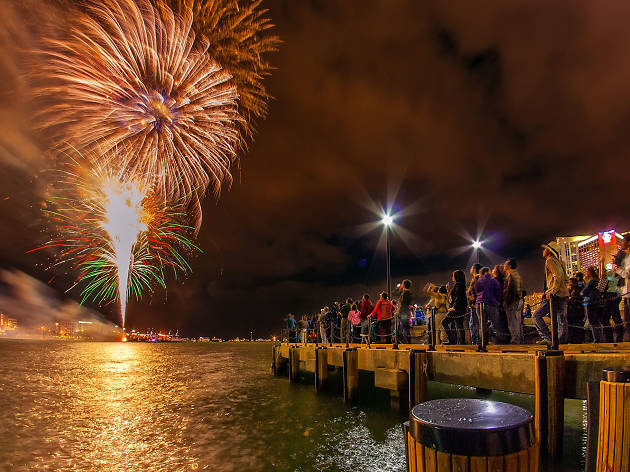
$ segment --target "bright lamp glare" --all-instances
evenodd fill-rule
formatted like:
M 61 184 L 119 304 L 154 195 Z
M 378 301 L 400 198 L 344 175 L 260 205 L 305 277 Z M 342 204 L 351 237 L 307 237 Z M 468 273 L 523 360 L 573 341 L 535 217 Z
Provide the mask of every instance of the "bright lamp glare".
M 390 226 L 393 222 L 393 217 L 390 215 L 387 214 L 383 216 L 382 223 L 386 226 Z
M 472 247 L 475 249 L 480 249 L 482 247 L 482 243 L 479 241 L 475 241 L 472 243 Z

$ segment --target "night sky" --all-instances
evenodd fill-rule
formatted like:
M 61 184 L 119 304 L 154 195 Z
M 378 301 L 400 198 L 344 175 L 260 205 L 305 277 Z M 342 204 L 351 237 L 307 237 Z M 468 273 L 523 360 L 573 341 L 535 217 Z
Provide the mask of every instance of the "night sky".
M 282 44 L 269 58 L 277 68 L 266 83 L 274 98 L 235 174 L 235 184 L 216 201 L 206 198 L 199 244 L 204 252 L 193 259 L 193 275 L 173 282 L 141 303 L 129 303 L 128 326 L 178 329 L 189 335 L 267 335 L 278 330 L 285 315 L 316 312 L 324 304 L 368 291 L 374 296 L 385 287 L 384 245 L 377 207 L 393 205 L 393 213 L 400 213 L 392 243 L 392 270 L 395 283 L 408 276 L 419 287 L 429 280 L 444 284 L 451 270 L 468 266 L 471 255 L 469 238 L 482 233 L 492 254 L 481 258 L 486 265 L 515 255 L 522 263 L 525 288 L 530 291 L 542 289 L 543 263 L 538 246 L 558 235 L 590 234 L 613 227 L 625 231 L 630 229 L 629 203 L 630 87 L 629 29 L 630 3 L 619 1 L 602 4 L 584 0 L 566 4 L 542 1 L 426 2 L 264 0 Z M 25 254 L 43 241 L 41 211 L 45 145 L 34 129 L 28 86 L 22 76 L 29 65 L 21 51 L 34 45 L 42 30 L 63 17 L 54 1 L 45 8 L 31 8 L 44 2 L 3 2 L 7 19 L 0 29 L 2 88 L 0 92 L 0 267 L 16 267 L 64 291 L 72 279 L 50 265 L 45 254 Z M 116 307 L 111 305 L 100 310 L 115 321 Z

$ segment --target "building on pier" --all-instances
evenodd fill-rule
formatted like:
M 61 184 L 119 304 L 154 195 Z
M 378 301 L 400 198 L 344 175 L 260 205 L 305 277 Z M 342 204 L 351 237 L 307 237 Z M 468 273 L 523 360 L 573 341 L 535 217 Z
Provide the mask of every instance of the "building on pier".
M 620 248 L 624 239 L 629 236 L 630 232 L 622 233 L 616 232 L 614 228 L 609 230 L 600 232 L 597 235 L 583 236 L 556 237 L 556 241 L 560 247 L 560 257 L 565 266 L 568 276 L 574 276 L 578 271 L 583 273 L 590 267 L 598 267 L 602 256 L 607 270 L 612 270 L 612 260 L 614 256 Z

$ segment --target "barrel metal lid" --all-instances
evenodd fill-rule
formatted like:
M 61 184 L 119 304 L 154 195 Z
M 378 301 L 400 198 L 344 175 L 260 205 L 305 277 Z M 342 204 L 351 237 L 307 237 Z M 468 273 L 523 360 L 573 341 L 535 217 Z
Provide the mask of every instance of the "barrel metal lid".
M 622 366 L 620 367 L 609 367 L 603 369 L 602 380 L 612 382 L 629 383 L 630 381 L 630 366 Z
M 426 447 L 453 454 L 472 456 L 490 456 L 503 455 L 528 449 L 534 442 L 533 417 L 530 412 L 520 407 L 506 403 L 473 399 L 441 399 L 426 402 L 413 407 L 410 416 L 410 426 L 414 439 Z

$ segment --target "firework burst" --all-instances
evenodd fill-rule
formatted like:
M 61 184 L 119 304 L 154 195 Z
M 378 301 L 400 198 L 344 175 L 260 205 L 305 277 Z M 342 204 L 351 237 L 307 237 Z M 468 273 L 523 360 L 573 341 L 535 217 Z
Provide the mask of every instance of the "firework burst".
M 268 100 L 271 98 L 262 82 L 270 73 L 273 68 L 265 56 L 269 53 L 277 50 L 280 42 L 279 38 L 268 31 L 273 27 L 266 15 L 267 10 L 259 8 L 262 0 L 159 0 L 158 5 L 169 7 L 178 12 L 193 11 L 193 28 L 199 38 L 208 41 L 208 53 L 226 69 L 233 77 L 230 82 L 236 85 L 239 93 L 239 111 L 246 119 L 243 124 L 246 134 L 251 135 L 253 128 L 252 119 L 266 117 Z
M 154 8 L 148 0 L 93 0 L 62 39 L 46 39 L 43 54 L 46 60 L 39 79 L 38 95 L 44 100 L 56 100 L 52 104 L 42 107 L 42 124 L 58 143 L 67 142 L 84 153 L 98 157 L 94 165 L 119 169 L 122 174 L 138 176 L 143 186 L 152 188 L 166 199 L 193 198 L 210 186 L 217 195 L 222 184 L 231 182 L 230 166 L 234 163 L 239 145 L 239 123 L 237 87 L 229 82 L 231 77 L 209 53 L 209 42 L 203 38 L 195 38 L 192 7 L 181 8 L 177 15 L 167 7 Z M 127 152 L 117 152 L 122 146 Z
M 147 189 L 138 181 L 122 178 L 121 174 L 101 169 L 89 170 L 74 163 L 71 169 L 59 171 L 60 178 L 56 180 L 44 211 L 56 229 L 56 237 L 45 245 L 34 250 L 53 248 L 57 250 L 57 264 L 68 264 L 79 274 L 73 286 L 81 286 L 82 301 L 90 300 L 100 303 L 119 300 L 123 327 L 125 323 L 126 303 L 130 295 L 141 301 L 144 290 L 152 291 L 155 284 L 165 287 L 165 273 L 170 267 L 175 275 L 190 272 L 190 267 L 182 253 L 198 250 L 188 237 L 193 228 L 184 224 L 186 217 L 181 202 L 172 206 L 165 206 L 161 197 Z

